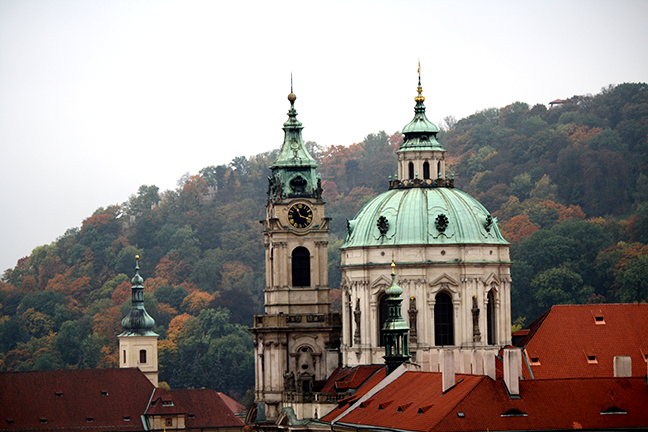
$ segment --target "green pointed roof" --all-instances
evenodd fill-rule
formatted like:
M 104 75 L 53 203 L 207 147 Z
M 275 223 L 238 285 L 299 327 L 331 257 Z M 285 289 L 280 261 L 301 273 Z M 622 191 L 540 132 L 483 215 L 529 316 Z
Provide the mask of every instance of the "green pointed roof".
M 132 302 L 131 309 L 126 317 L 122 320 L 121 324 L 125 331 L 117 337 L 140 336 L 160 336 L 151 331 L 156 321 L 145 311 L 143 293 L 144 289 L 143 284 L 144 280 L 139 273 L 139 256 L 136 256 L 136 270 L 135 275 L 132 279 Z
M 297 167 L 309 167 L 316 168 L 317 164 L 315 160 L 308 152 L 304 144 L 301 132 L 303 128 L 302 124 L 297 118 L 297 112 L 294 106 L 296 95 L 292 91 L 288 96 L 291 106 L 288 112 L 289 119 L 284 123 L 283 128 L 285 135 L 283 144 L 278 157 L 270 167 L 271 169 Z
M 420 62 L 419 65 L 419 78 L 417 92 L 414 118 L 403 128 L 402 132 L 405 136 L 404 141 L 397 152 L 430 150 L 435 151 L 446 151 L 436 139 L 436 135 L 439 131 L 438 127 L 428 120 L 425 114 L 426 108 L 424 104 L 425 98 L 422 94 L 422 90 L 420 74 Z
M 317 163 L 307 150 L 302 138 L 301 130 L 303 129 L 302 123 L 297 118 L 297 112 L 294 107 L 296 96 L 292 91 L 291 85 L 291 92 L 288 96 L 291 105 L 288 114 L 289 118 L 284 124 L 283 129 L 285 133 L 284 141 L 278 156 L 270 168 L 273 174 L 268 178 L 269 182 L 267 195 L 269 200 L 274 201 L 282 200 L 286 198 L 295 198 L 299 197 L 321 199 L 321 181 L 316 172 Z

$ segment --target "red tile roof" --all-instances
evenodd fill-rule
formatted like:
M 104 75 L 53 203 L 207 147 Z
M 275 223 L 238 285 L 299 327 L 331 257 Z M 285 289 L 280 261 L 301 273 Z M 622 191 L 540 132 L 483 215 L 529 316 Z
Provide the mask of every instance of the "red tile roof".
M 510 398 L 502 381 L 495 381 L 486 376 L 456 375 L 457 384 L 444 394 L 442 390 L 442 374 L 430 372 L 407 372 L 362 403 L 357 403 L 335 422 L 337 426 L 361 429 L 374 427 L 414 431 L 541 430 L 570 429 L 576 428 L 593 429 L 634 428 L 648 426 L 648 387 L 642 378 L 617 378 L 530 380 L 520 382 L 520 398 L 514 399 Z M 618 412 L 614 414 L 600 414 L 605 411 Z
M 384 368 L 384 365 L 360 365 L 362 366 L 348 367 L 340 366 L 333 372 L 324 385 L 321 392 L 334 392 L 349 389 L 356 389 L 362 385 L 367 379 L 376 373 L 379 369 Z
M 141 416 L 144 412 L 154 389 L 153 385 L 138 368 L 124 369 L 68 370 L 0 373 L 0 430 L 37 430 L 57 428 L 71 430 L 81 428 L 90 429 L 143 430 Z
M 242 404 L 223 393 L 219 392 L 216 392 L 219 396 L 235 414 L 242 413 L 246 413 L 247 411 L 246 407 Z
M 595 304 L 593 305 L 566 305 L 554 306 L 528 327 L 529 333 L 516 345 L 523 348 L 526 359 L 531 363 L 532 358 L 538 360 L 528 366 L 523 359 L 523 374 L 526 379 L 561 378 L 596 377 L 613 377 L 613 357 L 618 356 L 631 356 L 633 377 L 645 377 L 647 370 L 646 358 L 648 348 L 648 304 Z
M 378 366 L 374 371 L 374 373 L 356 387 L 356 391 L 350 396 L 338 402 L 338 406 L 332 411 L 322 418 L 323 421 L 330 422 L 347 409 L 351 405 L 362 397 L 383 380 L 386 378 L 386 369 L 384 365 L 371 365 L 369 366 L 357 366 L 353 368 L 343 368 L 346 369 L 364 369 L 368 370 L 374 366 Z M 363 376 L 365 372 L 360 372 Z
M 191 390 L 175 390 L 165 391 L 169 393 L 176 405 L 184 409 L 184 413 L 188 414 L 186 422 L 187 428 L 206 428 L 243 427 L 244 425 L 215 390 L 205 389 L 193 389 Z

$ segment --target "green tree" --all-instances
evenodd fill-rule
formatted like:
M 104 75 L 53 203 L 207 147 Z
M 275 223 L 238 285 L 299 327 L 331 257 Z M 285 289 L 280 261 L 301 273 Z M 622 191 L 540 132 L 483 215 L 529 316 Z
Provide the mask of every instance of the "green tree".
M 547 309 L 556 304 L 571 304 L 586 303 L 589 298 L 594 292 L 593 288 L 584 285 L 581 277 L 577 274 L 566 267 L 562 267 L 552 268 L 541 272 L 535 276 L 531 283 L 531 287 L 534 291 L 534 296 L 537 301 L 540 308 Z

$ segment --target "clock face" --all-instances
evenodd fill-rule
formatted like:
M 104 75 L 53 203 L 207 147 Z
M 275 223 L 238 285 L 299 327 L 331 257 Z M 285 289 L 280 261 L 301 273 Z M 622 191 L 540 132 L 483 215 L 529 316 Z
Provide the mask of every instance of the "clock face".
M 306 228 L 311 224 L 313 215 L 311 209 L 307 204 L 300 203 L 293 206 L 289 209 L 288 216 L 289 222 L 293 227 L 298 228 Z

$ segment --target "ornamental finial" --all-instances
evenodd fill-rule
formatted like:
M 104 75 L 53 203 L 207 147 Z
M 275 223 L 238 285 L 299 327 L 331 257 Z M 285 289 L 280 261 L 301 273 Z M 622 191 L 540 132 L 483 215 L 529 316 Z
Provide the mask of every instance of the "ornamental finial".
M 293 76 L 291 71 L 291 91 L 289 95 L 288 94 L 288 99 L 291 103 L 291 105 L 293 104 L 296 99 L 296 95 L 293 92 Z
M 417 91 L 418 95 L 415 97 L 415 101 L 418 102 L 422 102 L 426 99 L 425 98 L 422 94 L 421 77 L 421 72 L 420 59 L 418 62 L 418 84 Z

